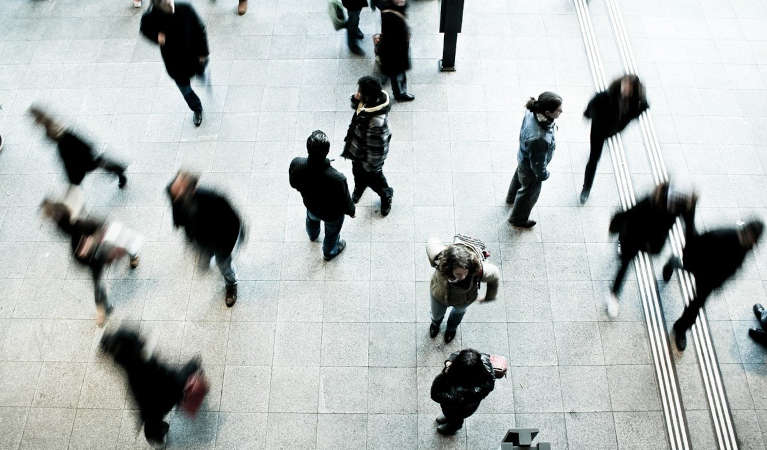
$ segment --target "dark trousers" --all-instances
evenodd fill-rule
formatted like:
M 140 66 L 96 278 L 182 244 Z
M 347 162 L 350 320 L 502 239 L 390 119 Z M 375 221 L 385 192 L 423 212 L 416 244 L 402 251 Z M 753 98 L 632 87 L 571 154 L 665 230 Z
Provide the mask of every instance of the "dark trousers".
M 346 26 L 347 34 L 347 43 L 350 48 L 358 45 L 359 40 L 358 36 L 362 34 L 361 30 L 359 29 L 359 25 L 361 9 L 347 9 L 348 14 L 348 18 Z
M 144 431 L 147 441 L 154 443 L 162 443 L 169 429 L 169 424 L 163 420 L 169 411 L 161 411 L 141 411 L 145 418 Z M 200 369 L 200 363 L 198 359 L 193 359 L 188 362 L 179 370 L 175 373 L 176 383 L 179 393 L 178 400 L 180 401 L 183 395 L 183 390 L 187 380 L 190 376 Z
M 398 98 L 403 95 L 407 93 L 407 80 L 405 72 L 401 72 L 389 76 L 392 84 L 392 90 L 395 98 Z
M 675 322 L 674 326 L 676 333 L 684 333 L 693 325 L 698 315 L 699 311 L 704 305 L 707 298 L 716 287 L 710 284 L 705 278 L 695 276 L 696 283 L 695 296 L 685 308 L 680 318 Z M 679 258 L 673 257 L 665 264 L 675 268 L 683 268 Z
M 477 409 L 480 403 L 478 401 L 473 403 L 469 403 L 459 406 L 455 406 L 443 404 L 440 405 L 444 416 L 447 420 L 447 425 L 451 428 L 456 430 L 462 427 L 465 418 L 471 416 Z
M 113 173 L 119 177 L 123 175 L 126 169 L 126 167 L 122 165 L 118 162 L 107 157 L 103 155 L 101 155 L 96 158 L 96 162 L 97 166 L 102 168 L 107 171 Z
M 601 131 L 596 130 L 595 131 L 592 124 L 592 130 L 590 136 L 590 155 L 585 170 L 583 187 L 583 191 L 590 192 L 592 187 L 598 163 L 601 157 L 605 140 L 607 139 Z
M 542 182 L 538 180 L 530 167 L 527 161 L 519 163 L 508 190 L 506 199 L 507 203 L 514 202 L 509 221 L 513 223 L 522 223 L 528 220 L 532 209 L 537 201 L 541 191 L 542 186 Z
M 175 81 L 185 100 L 190 109 L 195 112 L 201 112 L 203 107 L 199 98 L 193 90 L 190 83 L 189 79 L 186 80 L 175 80 Z
M 354 180 L 354 190 L 355 194 L 362 195 L 367 187 L 369 187 L 380 196 L 382 200 L 390 198 L 393 193 L 393 189 L 389 185 L 382 171 L 382 170 L 371 172 L 365 171 L 360 161 L 353 161 L 352 169 Z
M 329 221 L 325 220 L 325 233 L 323 241 L 323 253 L 325 257 L 332 257 L 339 253 L 338 244 L 340 240 L 340 234 L 344 219 L 344 214 L 339 218 Z M 320 231 L 320 225 L 321 219 L 307 210 L 306 223 L 306 230 L 310 240 L 314 241 L 318 238 Z
M 638 254 L 637 250 L 626 249 L 622 247 L 621 249 L 620 264 L 619 268 L 616 274 L 612 287 L 612 293 L 617 296 L 620 294 L 623 284 L 624 279 L 630 264 L 634 257 Z

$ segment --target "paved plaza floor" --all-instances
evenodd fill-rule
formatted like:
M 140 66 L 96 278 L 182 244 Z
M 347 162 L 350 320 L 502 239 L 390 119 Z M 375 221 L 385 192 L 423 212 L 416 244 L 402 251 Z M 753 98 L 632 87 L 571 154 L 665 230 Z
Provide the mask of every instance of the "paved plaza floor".
M 106 327 L 129 323 L 156 339 L 158 355 L 174 364 L 200 354 L 213 386 L 196 420 L 172 411 L 167 448 L 366 449 L 495 449 L 508 427 L 536 427 L 554 449 L 670 448 L 635 273 L 629 270 L 619 318 L 610 321 L 602 306 L 618 261 L 607 226 L 619 203 L 608 155 L 603 157 L 588 205 L 579 207 L 578 196 L 588 152 L 588 124 L 581 115 L 594 89 L 574 5 L 568 0 L 467 0 L 455 74 L 436 71 L 442 50 L 438 0 L 410 0 L 413 69 L 407 75 L 414 102 L 393 105 L 389 118 L 393 138 L 384 170 L 395 191 L 391 215 L 381 218 L 379 200 L 368 190 L 341 233 L 349 246 L 335 261 L 323 262 L 320 243 L 308 242 L 300 196 L 287 184 L 289 160 L 305 154 L 305 138 L 316 128 L 328 132 L 334 165 L 351 179 L 351 164 L 339 157 L 352 111 L 348 103 L 359 77 L 375 72 L 370 35 L 379 31 L 378 12 L 362 11 L 367 58 L 353 56 L 328 20 L 325 0 L 251 0 L 247 15 L 237 17 L 235 0 L 192 0 L 207 26 L 211 50 L 212 87 L 196 86 L 206 112 L 200 129 L 164 69 L 158 48 L 138 35 L 140 13 L 126 0 L 1 0 L 0 13 L 0 132 L 7 144 L 0 155 L 0 448 L 147 448 L 122 374 L 96 350 L 104 329 L 96 327 L 90 276 L 71 261 L 68 243 L 42 221 L 37 205 L 46 194 L 62 195 L 66 182 L 54 149 L 24 113 L 33 101 L 47 105 L 105 150 L 130 163 L 126 190 L 118 191 L 114 177 L 94 173 L 83 184 L 89 212 L 123 221 L 146 236 L 139 268 L 112 267 L 106 278 L 115 310 Z M 699 226 L 732 225 L 739 217 L 767 215 L 767 3 L 748 0 L 619 1 L 648 94 L 665 161 L 676 182 L 699 190 Z M 741 449 L 765 448 L 767 430 L 767 352 L 748 339 L 747 328 L 757 326 L 750 306 L 766 301 L 767 250 L 758 249 L 734 281 L 710 299 L 706 309 Z M 246 219 L 250 238 L 238 256 L 239 301 L 226 309 L 220 275 L 196 269 L 196 256 L 173 226 L 164 188 L 180 166 L 202 172 L 202 182 L 227 192 Z M 497 301 L 470 306 L 453 343 L 428 338 L 430 269 L 424 245 L 429 236 L 449 241 L 456 232 L 483 238 L 503 276 Z M 532 218 L 539 224 L 529 232 L 509 227 L 504 199 L 514 169 L 524 102 L 548 89 L 564 97 L 554 159 Z M 439 406 L 430 400 L 430 385 L 448 354 L 466 347 L 508 356 L 510 371 L 455 437 L 444 438 L 434 431 Z M 717 448 L 694 351 L 673 355 L 693 448 Z M 591 0 L 590 10 L 608 76 L 622 73 L 613 32 L 602 0 Z M 633 181 L 640 194 L 651 188 L 652 178 L 638 129 L 631 125 L 623 135 Z M 679 284 L 658 283 L 669 328 L 683 307 Z

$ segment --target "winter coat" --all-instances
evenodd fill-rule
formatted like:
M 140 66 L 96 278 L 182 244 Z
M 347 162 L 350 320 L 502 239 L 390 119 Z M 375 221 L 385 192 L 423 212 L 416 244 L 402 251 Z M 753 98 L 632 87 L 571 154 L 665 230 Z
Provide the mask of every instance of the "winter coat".
M 540 182 L 548 179 L 549 175 L 547 167 L 551 160 L 556 147 L 555 138 L 555 124 L 543 124 L 539 122 L 531 111 L 526 111 L 520 131 L 520 145 L 517 158 L 519 164 L 523 164 L 530 168 Z
M 718 288 L 739 269 L 748 253 L 749 249 L 743 247 L 740 243 L 737 229 L 732 228 L 716 229 L 700 234 L 693 230 L 686 233 L 686 245 L 683 251 L 683 268 L 693 274 L 699 287 L 704 284 L 712 289 Z
M 229 256 L 233 250 L 242 230 L 242 224 L 239 216 L 226 198 L 210 190 L 202 188 L 197 188 L 188 199 L 179 199 L 174 202 L 171 197 L 173 217 L 173 223 L 175 227 L 183 227 L 188 240 L 196 244 L 204 250 L 213 254 L 218 258 Z M 170 184 L 166 190 L 170 198 Z
M 465 279 L 455 283 L 450 283 L 447 279 L 439 270 L 435 270 L 432 276 L 430 284 L 430 291 L 432 298 L 444 305 L 451 306 L 462 306 L 472 304 L 477 298 L 481 281 L 487 283 L 486 301 L 490 301 L 496 298 L 500 276 L 499 268 L 488 262 L 482 262 L 478 272 L 469 274 Z M 438 258 L 447 246 L 436 240 L 430 240 L 426 246 L 427 256 L 432 267 L 436 267 Z
M 377 47 L 377 51 L 380 61 L 381 69 L 383 73 L 391 76 L 396 74 L 405 72 L 411 68 L 410 53 L 410 33 L 407 21 L 404 15 L 404 8 L 398 7 L 389 4 L 383 6 L 381 10 L 381 40 Z
M 328 159 L 320 159 L 297 157 L 292 160 L 289 170 L 290 185 L 301 193 L 304 205 L 313 214 L 323 220 L 336 220 L 345 214 L 351 216 L 355 215 L 355 205 L 351 199 L 345 176 L 332 167 Z
M 345 146 L 341 156 L 348 159 L 361 162 L 363 169 L 367 172 L 381 171 L 388 152 L 391 135 L 388 124 L 388 114 L 391 108 L 388 95 L 385 91 L 381 91 L 379 99 L 372 105 L 365 105 L 353 97 L 351 98 L 352 106 L 355 112 L 346 134 L 345 141 Z
M 648 102 L 643 98 L 632 99 L 628 104 L 627 110 L 621 115 L 620 100 L 620 95 L 618 89 L 613 92 L 605 90 L 598 93 L 590 100 L 583 116 L 592 120 L 592 134 L 595 133 L 600 136 L 607 138 L 622 131 L 630 122 L 640 116 L 642 112 L 649 108 Z
M 665 204 L 661 207 L 653 204 L 653 199 L 649 196 L 641 200 L 628 210 L 616 213 L 611 220 L 609 229 L 611 233 L 618 233 L 621 246 L 622 253 L 632 258 L 638 251 L 644 251 L 650 254 L 657 254 L 661 252 L 668 237 L 668 233 L 679 215 L 682 215 L 687 227 L 690 227 L 694 217 L 693 211 L 684 214 L 680 214 L 681 208 L 671 211 Z
M 449 368 L 444 369 L 434 380 L 431 389 L 431 397 L 433 401 L 439 403 L 446 417 L 463 419 L 472 415 L 476 410 L 481 402 L 494 388 L 495 379 L 492 366 L 488 355 L 482 353 L 481 357 L 483 369 L 481 378 L 473 380 L 466 380 L 460 384 L 449 375 Z M 459 352 L 453 352 L 448 359 L 451 362 L 455 360 Z
M 97 156 L 90 144 L 69 131 L 65 131 L 59 138 L 57 142 L 58 151 L 60 158 L 63 163 L 67 177 L 70 183 L 74 185 L 80 185 L 86 174 L 94 170 L 98 167 L 98 161 Z
M 169 14 L 157 8 L 150 7 L 142 17 L 140 28 L 141 33 L 156 45 L 159 32 L 163 32 L 165 36 L 165 44 L 160 47 L 162 57 L 165 64 L 166 70 L 170 77 L 179 82 L 186 82 L 195 75 L 201 74 L 205 66 L 200 62 L 200 58 L 209 56 L 209 51 L 205 27 L 191 5 L 183 3 L 175 3 L 175 13 Z
M 342 0 L 342 5 L 347 9 L 351 10 L 355 10 L 364 8 L 368 6 L 368 1 L 366 0 Z

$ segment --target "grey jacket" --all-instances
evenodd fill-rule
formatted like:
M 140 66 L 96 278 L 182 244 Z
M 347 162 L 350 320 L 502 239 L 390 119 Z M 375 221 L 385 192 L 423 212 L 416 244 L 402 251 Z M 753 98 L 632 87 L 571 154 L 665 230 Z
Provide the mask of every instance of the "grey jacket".
M 459 306 L 468 305 L 474 302 L 478 296 L 479 283 L 484 281 L 487 285 L 487 290 L 485 298 L 488 302 L 496 298 L 500 276 L 499 269 L 493 264 L 486 262 L 482 262 L 480 271 L 469 275 L 468 288 L 462 283 L 450 284 L 441 272 L 435 270 L 432 276 L 430 286 L 431 296 L 440 303 L 449 306 Z M 426 246 L 426 251 L 430 264 L 434 267 L 436 258 L 448 246 L 435 239 L 430 239 Z
M 520 145 L 517 159 L 519 164 L 524 164 L 529 167 L 540 181 L 546 180 L 549 176 L 547 166 L 551 160 L 556 146 L 555 141 L 555 127 L 553 123 L 549 125 L 541 124 L 536 118 L 534 113 L 527 111 L 524 118 L 520 131 Z

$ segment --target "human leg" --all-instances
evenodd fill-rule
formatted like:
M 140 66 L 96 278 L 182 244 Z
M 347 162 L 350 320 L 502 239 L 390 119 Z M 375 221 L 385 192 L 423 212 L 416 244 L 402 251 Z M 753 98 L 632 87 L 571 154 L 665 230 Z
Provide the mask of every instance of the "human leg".
M 325 234 L 323 242 L 323 253 L 327 260 L 337 255 L 343 248 L 340 244 L 340 234 L 344 219 L 343 214 L 340 218 L 330 221 L 324 221 L 325 229 Z
M 368 185 L 367 174 L 363 168 L 361 162 L 355 160 L 352 163 L 352 170 L 354 181 L 354 186 L 352 195 L 352 199 L 356 204 L 360 199 Z
M 226 289 L 225 302 L 227 307 L 231 307 L 236 303 L 237 297 L 237 284 L 236 275 L 232 259 L 232 254 L 226 255 L 216 256 L 216 262 L 219 269 L 226 282 Z
M 517 193 L 521 186 L 518 175 L 518 167 L 515 171 L 508 189 L 507 193 L 506 200 L 505 200 L 507 204 L 512 205 L 515 201 Z
M 536 178 L 531 169 L 527 168 L 524 164 L 520 164 L 517 172 L 518 176 L 518 180 L 521 186 L 517 193 L 509 220 L 512 225 L 530 227 L 536 223 L 529 220 L 529 216 L 541 192 L 542 183 Z
M 695 296 L 685 308 L 680 318 L 674 323 L 673 328 L 677 348 L 682 352 L 686 347 L 686 333 L 692 326 L 695 322 L 700 310 L 704 305 L 707 298 L 714 288 L 696 280 L 696 289 Z
M 189 78 L 185 80 L 175 80 L 177 85 L 190 109 L 193 111 L 194 115 L 193 121 L 195 126 L 200 126 L 202 119 L 202 105 L 200 99 L 192 89 Z
M 407 92 L 407 81 L 406 74 L 404 71 L 395 74 L 391 76 L 392 88 L 395 99 L 401 102 L 406 101 L 412 101 L 415 97 Z
M 364 55 L 364 51 L 360 47 L 358 41 L 361 39 L 362 33 L 359 27 L 359 22 L 361 9 L 347 9 L 348 14 L 348 18 L 346 26 L 347 30 L 347 44 L 351 52 L 360 55 Z
M 580 199 L 581 203 L 584 204 L 588 198 L 592 187 L 598 163 L 601 157 L 605 138 L 602 133 L 594 129 L 593 124 L 592 126 L 590 137 L 590 155 L 585 170 L 583 186 Z
M 310 241 L 315 241 L 318 239 L 320 231 L 320 219 L 307 210 L 306 214 L 305 227 L 307 233 L 309 237 Z
M 368 183 L 372 190 L 380 196 L 381 202 L 381 215 L 384 216 L 388 215 L 391 209 L 391 205 L 393 196 L 393 188 L 390 187 L 381 169 L 377 171 L 367 173 Z
M 127 179 L 124 173 L 127 168 L 118 162 L 107 157 L 103 155 L 101 155 L 97 158 L 96 162 L 98 166 L 118 176 L 118 187 L 123 188 L 127 182 Z

